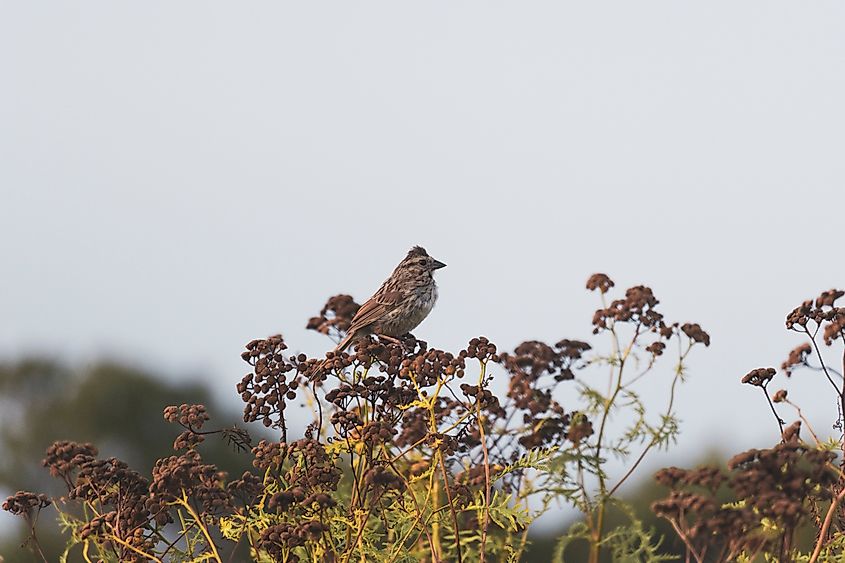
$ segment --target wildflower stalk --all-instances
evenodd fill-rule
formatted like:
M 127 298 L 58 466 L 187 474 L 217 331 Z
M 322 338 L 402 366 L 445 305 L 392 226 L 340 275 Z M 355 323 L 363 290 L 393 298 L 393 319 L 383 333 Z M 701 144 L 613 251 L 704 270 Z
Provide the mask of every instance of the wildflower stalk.
M 490 464 L 486 442 L 486 435 L 484 429 L 484 419 L 481 409 L 480 400 L 476 399 L 476 418 L 479 431 L 484 463 L 484 514 L 481 531 L 480 552 L 480 561 L 483 563 L 486 559 L 486 552 L 485 552 L 489 522 L 490 490 L 491 485 L 490 472 Z M 485 383 L 486 369 L 487 365 L 485 361 L 480 361 L 480 368 L 478 389 L 482 389 Z

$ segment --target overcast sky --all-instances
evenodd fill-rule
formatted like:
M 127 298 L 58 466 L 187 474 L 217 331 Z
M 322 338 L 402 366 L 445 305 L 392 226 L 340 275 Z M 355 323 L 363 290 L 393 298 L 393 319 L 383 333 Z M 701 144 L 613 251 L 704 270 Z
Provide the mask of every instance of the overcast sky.
M 506 350 L 527 339 L 591 338 L 590 317 L 598 302 L 583 285 L 592 272 L 605 271 L 623 287 L 643 283 L 653 288 L 670 320 L 698 321 L 713 337 L 713 346 L 690 356 L 690 382 L 679 391 L 683 438 L 673 453 L 654 463 L 685 463 L 711 442 L 731 451 L 774 442 L 773 425 L 761 395 L 738 381 L 751 368 L 778 364 L 799 340 L 782 326 L 787 311 L 822 290 L 845 285 L 843 226 L 845 207 L 845 4 L 838 2 L 320 2 L 3 2 L 0 6 L 0 251 L 3 285 L 0 295 L 0 356 L 9 360 L 31 352 L 87 362 L 106 354 L 178 377 L 204 377 L 233 408 L 240 408 L 233 386 L 245 372 L 239 356 L 243 342 L 281 331 L 294 349 L 321 354 L 331 342 L 303 328 L 331 294 L 348 291 L 360 301 L 370 296 L 412 244 L 421 244 L 449 266 L 438 273 L 441 300 L 416 335 L 439 347 L 458 350 L 471 337 L 484 333 Z M 818 425 L 828 429 L 836 411 L 808 372 L 790 383 L 790 397 L 819 412 Z M 646 383 L 646 397 L 663 404 L 669 371 Z M 573 396 L 562 393 L 564 407 L 574 407 Z

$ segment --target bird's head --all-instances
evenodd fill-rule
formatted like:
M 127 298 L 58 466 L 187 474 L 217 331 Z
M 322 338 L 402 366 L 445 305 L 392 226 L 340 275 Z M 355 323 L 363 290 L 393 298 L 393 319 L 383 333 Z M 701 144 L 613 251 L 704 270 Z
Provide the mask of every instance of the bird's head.
M 442 268 L 447 265 L 439 261 L 428 255 L 425 249 L 419 246 L 414 246 L 408 253 L 404 260 L 400 263 L 400 267 L 410 270 L 428 273 L 433 273 L 433 271 Z

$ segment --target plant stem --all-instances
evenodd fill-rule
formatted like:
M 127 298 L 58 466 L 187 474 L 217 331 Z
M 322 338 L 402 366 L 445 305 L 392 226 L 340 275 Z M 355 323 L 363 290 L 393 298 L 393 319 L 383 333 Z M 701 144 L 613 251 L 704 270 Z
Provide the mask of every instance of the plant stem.
M 442 473 L 444 481 L 444 488 L 453 522 L 455 539 L 457 563 L 462 563 L 462 553 L 460 539 L 460 529 L 457 515 L 452 497 L 449 488 L 448 475 L 442 453 L 438 445 L 436 454 L 439 459 L 439 463 Z
M 615 324 L 611 324 L 610 329 L 618 361 L 618 369 L 616 370 L 615 383 L 613 381 L 613 369 L 611 373 L 611 384 L 612 392 L 605 402 L 598 436 L 595 449 L 596 463 L 600 460 L 604 435 L 611 411 L 617 397 L 623 388 L 622 380 L 625 364 L 638 339 L 642 325 L 639 321 L 634 330 L 634 334 L 623 352 L 620 348 L 618 333 L 615 329 Z M 607 502 L 609 498 L 607 492 L 606 479 L 600 471 L 598 475 L 599 484 L 598 507 L 594 526 L 592 530 L 589 555 L 589 563 L 598 563 L 603 532 L 603 526 Z
M 772 412 L 775 417 L 779 427 L 781 436 L 783 435 L 784 427 L 783 429 L 784 422 L 779 416 L 776 411 L 767 390 L 766 385 L 762 385 L 761 388 L 763 391 Z
M 480 402 L 476 399 L 476 414 L 479 430 L 482 450 L 484 461 L 485 487 L 485 494 L 484 517 L 482 524 L 479 559 L 480 563 L 484 563 L 486 559 L 486 555 L 485 550 L 489 520 L 490 490 L 491 486 L 490 473 L 490 467 L 482 414 Z M 483 387 L 486 371 L 486 362 L 481 361 L 478 390 L 479 396 Z
M 808 563 L 815 563 L 818 559 L 830 526 L 831 524 L 834 513 L 838 505 L 845 496 L 845 488 L 832 500 L 821 529 L 819 533 L 819 537 L 814 550 Z
M 633 473 L 648 453 L 658 441 L 658 437 L 653 437 L 652 439 L 634 463 L 626 473 L 608 493 L 607 497 L 611 497 Z M 671 415 L 674 400 L 676 385 L 679 379 L 681 371 L 679 369 L 676 373 L 671 386 L 669 404 L 666 413 L 667 417 Z
M 183 506 L 188 512 L 197 524 L 204 536 L 208 544 L 214 558 L 218 563 L 222 563 L 219 553 L 214 542 L 213 541 L 207 528 L 204 524 L 199 516 L 187 500 L 187 494 L 182 490 L 182 498 L 177 499 L 177 503 Z
M 149 559 L 157 563 L 163 563 L 160 559 L 151 554 L 137 548 L 115 535 L 111 534 L 108 537 L 109 541 L 113 541 L 126 548 L 138 554 L 147 559 Z

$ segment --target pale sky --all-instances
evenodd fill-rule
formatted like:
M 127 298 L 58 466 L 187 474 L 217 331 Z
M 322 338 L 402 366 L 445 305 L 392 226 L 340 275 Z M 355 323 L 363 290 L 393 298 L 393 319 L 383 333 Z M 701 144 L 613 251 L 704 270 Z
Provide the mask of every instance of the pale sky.
M 784 315 L 803 300 L 845 282 L 842 244 L 845 204 L 845 5 L 841 2 L 297 2 L 1 2 L 0 12 L 0 253 L 4 283 L 0 298 L 0 357 L 46 354 L 83 363 L 106 354 L 178 377 L 204 377 L 233 409 L 241 409 L 234 387 L 244 372 L 240 347 L 251 338 L 282 332 L 293 349 L 321 354 L 331 342 L 303 328 L 331 294 L 346 292 L 363 302 L 414 243 L 449 265 L 438 273 L 441 301 L 415 334 L 435 346 L 456 350 L 481 333 L 508 350 L 523 340 L 577 338 L 603 344 L 589 333 L 596 297 L 583 289 L 589 274 L 604 270 L 622 287 L 643 283 L 653 288 L 670 320 L 697 321 L 712 335 L 713 346 L 690 356 L 690 382 L 679 390 L 682 442 L 654 465 L 684 464 L 713 443 L 730 452 L 774 443 L 773 422 L 759 391 L 738 383 L 751 368 L 778 364 L 800 340 L 783 328 Z M 830 427 L 836 406 L 821 401 L 820 376 L 804 373 L 790 384 L 790 397 L 817 413 L 820 427 Z M 663 405 L 669 371 L 644 386 L 646 397 Z M 576 407 L 564 390 L 563 407 Z

